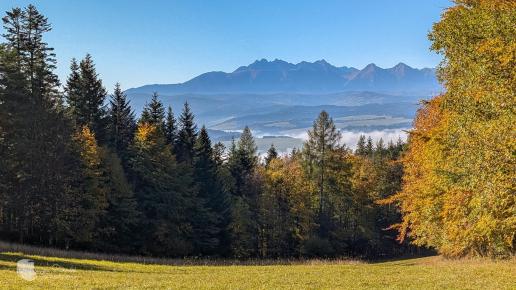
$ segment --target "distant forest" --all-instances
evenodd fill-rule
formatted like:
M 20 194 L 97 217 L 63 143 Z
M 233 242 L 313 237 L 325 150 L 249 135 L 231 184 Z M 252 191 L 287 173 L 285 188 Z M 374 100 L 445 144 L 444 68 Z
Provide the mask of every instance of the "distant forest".
M 304 146 L 285 155 L 279 155 L 272 144 L 265 158 L 260 159 L 250 129 L 245 127 L 239 139 L 226 149 L 222 143 L 212 144 L 205 127 L 198 128 L 188 102 L 176 116 L 171 107 L 164 107 L 156 92 L 137 119 L 120 85 L 109 96 L 98 75 L 91 54 L 70 63 L 70 74 L 62 86 L 54 71 L 56 64 L 55 54 L 43 37 L 52 27 L 33 5 L 8 11 L 3 19 L 4 41 L 0 46 L 0 239 L 9 241 L 69 249 L 170 257 L 292 258 L 347 256 L 373 258 L 404 255 L 430 248 L 452 258 L 469 255 L 504 257 L 515 254 L 516 225 L 515 162 L 515 101 L 516 8 L 513 1 L 491 1 L 458 1 L 434 27 L 430 35 L 433 49 L 445 57 L 437 73 L 447 92 L 421 104 L 407 143 L 376 141 L 362 135 L 354 152 L 341 143 L 341 136 L 331 117 L 323 110 L 314 122 Z

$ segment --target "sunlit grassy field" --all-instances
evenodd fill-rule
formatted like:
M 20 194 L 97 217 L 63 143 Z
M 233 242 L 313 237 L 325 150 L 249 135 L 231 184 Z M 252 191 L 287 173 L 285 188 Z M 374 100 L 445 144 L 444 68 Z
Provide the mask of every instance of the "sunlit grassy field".
M 329 261 L 275 262 L 241 265 L 233 265 L 228 261 L 221 261 L 222 265 L 215 265 L 212 261 L 204 265 L 200 262 L 186 262 L 182 266 L 178 260 L 162 261 L 168 264 L 146 264 L 142 262 L 118 262 L 89 259 L 59 258 L 4 251 L 0 253 L 0 289 L 161 289 L 376 289 L 380 288 L 401 289 L 516 289 L 516 260 L 497 261 L 473 259 L 469 260 L 447 260 L 438 256 L 376 263 L 369 263 L 354 261 Z M 26 281 L 17 274 L 16 262 L 21 259 L 30 259 L 34 261 L 36 276 L 33 281 Z

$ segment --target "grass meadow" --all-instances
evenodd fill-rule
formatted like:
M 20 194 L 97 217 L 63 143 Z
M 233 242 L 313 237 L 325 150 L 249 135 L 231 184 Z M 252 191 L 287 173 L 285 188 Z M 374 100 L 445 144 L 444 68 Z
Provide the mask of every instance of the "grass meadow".
M 310 260 L 298 261 L 276 260 L 243 262 L 228 260 L 196 260 L 154 259 L 139 257 L 112 256 L 26 247 L 13 247 L 12 245 L 0 244 L 0 289 L 380 289 L 516 289 L 516 259 L 498 261 L 483 259 L 470 259 L 450 260 L 437 256 L 378 262 L 366 262 L 351 260 Z M 32 281 L 25 280 L 17 272 L 17 260 L 28 259 L 33 261 L 36 275 Z

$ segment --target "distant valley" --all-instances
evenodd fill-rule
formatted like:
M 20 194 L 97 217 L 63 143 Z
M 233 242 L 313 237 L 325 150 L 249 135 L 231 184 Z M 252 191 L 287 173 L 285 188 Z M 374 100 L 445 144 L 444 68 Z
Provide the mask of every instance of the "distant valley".
M 183 83 L 177 84 L 154 84 L 130 89 L 126 91 L 136 112 L 139 113 L 154 92 L 158 93 L 165 105 L 171 105 L 175 114 L 179 114 L 185 101 L 191 105 L 199 124 L 205 124 L 209 129 L 213 140 L 226 142 L 238 136 L 238 132 L 247 124 L 256 136 L 287 136 L 294 137 L 289 147 L 289 137 L 280 141 L 287 150 L 299 146 L 306 131 L 321 110 L 327 110 L 343 132 L 354 133 L 353 138 L 344 138 L 344 142 L 354 142 L 357 134 L 375 132 L 398 132 L 411 127 L 411 123 L 420 101 L 443 91 L 435 76 L 435 70 L 431 68 L 416 69 L 402 63 L 386 69 L 370 64 L 361 70 L 351 67 L 336 67 L 323 60 L 311 63 L 305 62 L 294 64 L 279 60 L 270 61 L 260 60 L 247 66 L 243 66 L 230 73 L 220 72 L 208 72 Z M 280 143 L 279 140 L 257 141 L 261 152 L 272 143 Z

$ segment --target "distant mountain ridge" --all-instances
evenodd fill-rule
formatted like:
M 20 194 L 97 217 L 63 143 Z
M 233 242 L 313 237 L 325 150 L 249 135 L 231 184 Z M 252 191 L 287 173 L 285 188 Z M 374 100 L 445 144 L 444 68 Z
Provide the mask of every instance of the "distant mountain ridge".
M 435 94 L 442 90 L 435 76 L 435 69 L 431 68 L 415 69 L 401 62 L 392 68 L 381 68 L 372 63 L 360 70 L 353 67 L 337 67 L 332 65 L 324 60 L 309 62 L 304 61 L 296 64 L 277 59 L 273 61 L 263 60 L 258 60 L 247 66 L 241 66 L 231 73 L 221 72 L 207 72 L 183 83 L 175 84 L 153 84 L 127 90 L 128 94 L 148 94 L 155 92 L 162 94 L 178 94 L 191 93 L 200 94 L 233 93 L 330 93 L 348 91 L 365 91 L 405 95 L 416 94 L 420 95 Z

